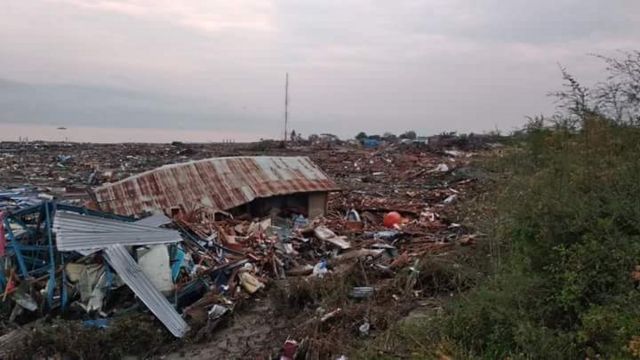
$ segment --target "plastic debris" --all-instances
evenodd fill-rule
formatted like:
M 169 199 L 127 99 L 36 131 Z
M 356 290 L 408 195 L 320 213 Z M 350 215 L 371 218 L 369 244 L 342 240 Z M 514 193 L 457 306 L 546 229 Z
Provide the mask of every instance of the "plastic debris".
M 397 225 L 399 225 L 402 221 L 402 216 L 397 212 L 393 211 L 388 213 L 384 216 L 383 222 L 384 226 L 388 228 L 392 228 Z
M 243 270 L 238 274 L 240 281 L 240 283 L 245 290 L 250 294 L 252 294 L 265 287 L 265 285 L 261 282 L 253 275 L 247 270 Z
M 323 241 L 328 242 L 344 250 L 349 249 L 351 245 L 346 239 L 346 237 L 342 236 L 338 236 L 332 231 L 325 226 L 319 226 L 314 229 L 314 233 L 317 238 Z
M 86 327 L 102 329 L 107 329 L 110 325 L 111 320 L 106 318 L 104 319 L 98 319 L 84 320 L 83 323 Z
M 435 172 L 447 172 L 450 170 L 448 165 L 443 163 L 441 163 L 437 165 L 438 166 L 431 171 Z
M 387 231 L 383 231 L 377 232 L 373 234 L 373 238 L 378 240 L 382 240 L 391 241 L 396 239 L 402 235 L 402 233 L 398 231 L 394 230 L 389 230 Z
M 37 310 L 38 309 L 38 305 L 35 301 L 30 295 L 23 292 L 18 291 L 13 294 L 12 299 L 19 305 L 23 308 L 27 310 L 32 312 Z
M 322 278 L 326 274 L 328 273 L 327 262 L 324 260 L 322 260 L 316 264 L 313 268 L 312 271 L 312 275 L 316 277 Z
M 361 222 L 361 218 L 359 213 L 354 209 L 350 209 L 347 213 L 347 214 L 345 218 L 348 222 L 349 221 Z
M 367 321 L 363 322 L 358 328 L 359 332 L 361 336 L 365 337 L 369 335 L 370 328 L 371 326 L 369 322 Z
M 297 215 L 294 220 L 293 229 L 295 230 L 303 228 L 309 225 L 309 220 L 302 215 Z
M 372 296 L 374 292 L 374 288 L 372 287 L 354 287 L 349 294 L 351 298 L 362 299 L 368 298 Z
M 214 320 L 220 318 L 228 312 L 231 311 L 226 307 L 221 305 L 215 304 L 214 304 L 208 312 L 208 315 L 209 319 Z
M 442 202 L 445 204 L 450 204 L 454 203 L 457 199 L 457 195 L 455 194 L 449 196 Z
M 283 345 L 282 354 L 280 357 L 280 360 L 291 360 L 295 359 L 295 356 L 299 345 L 295 340 L 287 339 Z

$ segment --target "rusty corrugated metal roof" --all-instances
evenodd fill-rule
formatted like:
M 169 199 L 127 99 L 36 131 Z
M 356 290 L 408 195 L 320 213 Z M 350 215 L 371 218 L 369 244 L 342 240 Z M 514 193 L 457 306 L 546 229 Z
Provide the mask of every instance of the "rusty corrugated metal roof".
M 332 191 L 338 189 L 335 183 L 316 165 L 307 157 L 275 157 L 260 156 L 256 157 L 231 157 L 215 158 L 168 165 L 133 176 L 114 183 L 104 185 L 93 191 L 99 207 L 103 210 L 123 215 L 133 215 L 152 210 L 165 210 L 175 207 L 190 209 L 202 206 L 220 210 L 227 210 L 250 202 L 255 199 L 304 192 Z

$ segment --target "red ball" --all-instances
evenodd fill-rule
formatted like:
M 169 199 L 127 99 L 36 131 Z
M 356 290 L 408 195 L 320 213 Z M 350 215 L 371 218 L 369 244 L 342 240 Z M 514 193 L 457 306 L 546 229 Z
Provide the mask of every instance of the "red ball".
M 400 224 L 402 220 L 402 216 L 397 212 L 393 211 L 386 214 L 383 219 L 383 225 L 386 227 L 391 228 L 395 226 L 393 225 Z

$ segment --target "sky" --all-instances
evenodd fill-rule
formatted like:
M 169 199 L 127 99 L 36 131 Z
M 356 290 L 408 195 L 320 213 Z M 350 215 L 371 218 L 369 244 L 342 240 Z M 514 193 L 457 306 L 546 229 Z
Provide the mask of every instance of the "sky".
M 304 135 L 332 132 L 346 139 L 362 130 L 368 133 L 416 131 L 426 135 L 445 131 L 474 132 L 517 129 L 529 116 L 554 113 L 554 101 L 546 94 L 561 87 L 559 63 L 588 85 L 602 78 L 602 62 L 589 54 L 615 55 L 617 51 L 640 49 L 640 0 L 397 0 L 270 0 L 260 1 L 238 0 L 0 0 L 0 140 L 4 129 L 31 126 L 95 129 L 108 128 L 153 141 L 159 130 L 179 134 L 207 133 L 217 140 L 230 138 L 239 140 L 281 137 L 283 125 L 285 73 L 290 74 L 289 126 Z M 5 136 L 16 136 L 7 130 Z

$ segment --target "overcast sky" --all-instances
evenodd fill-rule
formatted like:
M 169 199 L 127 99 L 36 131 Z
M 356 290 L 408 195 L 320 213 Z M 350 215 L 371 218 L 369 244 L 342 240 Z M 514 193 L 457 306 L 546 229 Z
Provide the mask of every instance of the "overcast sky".
M 0 123 L 31 123 L 67 126 L 200 129 L 277 137 L 282 127 L 285 72 L 290 74 L 290 116 L 292 127 L 306 135 L 325 131 L 352 137 L 357 131 L 399 133 L 412 128 L 424 135 L 449 130 L 468 132 L 498 129 L 511 130 L 525 122 L 525 116 L 553 112 L 553 101 L 545 95 L 560 86 L 558 62 L 587 83 L 598 79 L 602 64 L 587 53 L 615 54 L 616 50 L 640 49 L 640 0 L 405 0 L 267 0 L 188 0 L 0 0 Z

